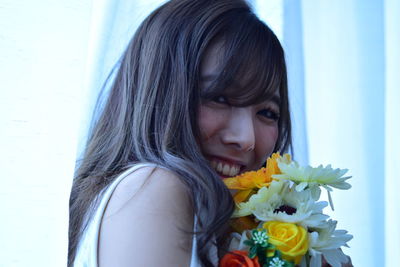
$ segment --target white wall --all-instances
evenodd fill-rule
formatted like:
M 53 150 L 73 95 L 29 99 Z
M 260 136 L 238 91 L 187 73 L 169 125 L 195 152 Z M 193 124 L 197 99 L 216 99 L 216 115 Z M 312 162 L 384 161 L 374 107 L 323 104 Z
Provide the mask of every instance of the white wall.
M 86 94 L 83 87 L 91 12 L 91 0 L 42 0 L 38 1 L 26 0 L 0 0 L 0 125 L 1 129 L 0 148 L 0 209 L 1 213 L 0 228 L 0 266 L 66 266 L 67 248 L 68 200 L 74 165 L 79 120 L 82 107 L 82 95 Z

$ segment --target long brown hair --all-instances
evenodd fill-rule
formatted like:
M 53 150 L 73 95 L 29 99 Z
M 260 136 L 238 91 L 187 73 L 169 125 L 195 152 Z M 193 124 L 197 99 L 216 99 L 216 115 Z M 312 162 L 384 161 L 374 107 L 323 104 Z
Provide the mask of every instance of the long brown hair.
M 220 94 L 233 82 L 239 80 L 247 85 L 248 91 L 228 92 L 234 97 L 245 99 L 245 105 L 268 99 L 278 87 L 281 100 L 280 106 L 279 135 L 275 150 L 282 152 L 288 149 L 291 143 L 291 132 L 287 86 L 286 69 L 283 50 L 278 40 L 271 30 L 253 14 L 244 0 L 173 0 L 164 4 L 147 17 L 138 29 L 123 55 L 115 78 L 105 103 L 98 111 L 99 115 L 92 127 L 82 158 L 78 161 L 70 198 L 70 212 L 68 266 L 72 265 L 79 240 L 88 222 L 84 218 L 90 218 L 93 213 L 96 196 L 116 178 L 126 168 L 137 162 L 152 162 L 169 169 L 177 174 L 186 186 L 193 201 L 193 211 L 198 219 L 198 226 L 196 230 L 199 257 L 204 266 L 212 266 L 207 252 L 214 236 L 218 238 L 222 236 L 222 231 L 233 211 L 234 205 L 230 193 L 204 158 L 197 143 L 199 131 L 197 124 L 197 112 L 201 99 L 210 99 Z M 214 40 L 221 40 L 224 44 L 224 54 L 223 70 L 211 88 L 201 91 L 199 86 L 201 62 L 207 49 Z

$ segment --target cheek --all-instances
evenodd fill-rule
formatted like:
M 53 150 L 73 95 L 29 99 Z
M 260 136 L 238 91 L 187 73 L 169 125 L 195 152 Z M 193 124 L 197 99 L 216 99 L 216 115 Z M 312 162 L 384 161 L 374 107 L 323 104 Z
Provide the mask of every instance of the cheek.
M 207 141 L 210 138 L 215 135 L 216 132 L 218 132 L 218 125 L 220 125 L 219 114 L 213 109 L 203 105 L 199 107 L 199 112 L 198 123 L 200 134 L 201 140 L 199 141 L 203 142 Z
M 264 126 L 257 129 L 256 136 L 256 142 L 255 151 L 256 157 L 258 162 L 262 164 L 265 162 L 266 158 L 270 156 L 272 153 L 275 147 L 276 142 L 278 137 L 278 127 L 276 126 Z

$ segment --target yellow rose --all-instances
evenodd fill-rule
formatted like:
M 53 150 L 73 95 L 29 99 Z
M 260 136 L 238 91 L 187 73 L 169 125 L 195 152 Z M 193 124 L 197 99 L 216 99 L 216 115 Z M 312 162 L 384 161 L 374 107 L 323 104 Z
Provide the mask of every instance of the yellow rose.
M 299 264 L 303 255 L 305 255 L 308 250 L 308 235 L 306 230 L 302 227 L 292 223 L 288 223 L 275 221 L 270 221 L 263 224 L 263 226 L 267 231 L 269 238 L 268 242 L 276 246 L 276 247 L 282 254 L 282 258 L 288 261 L 292 261 L 296 264 Z

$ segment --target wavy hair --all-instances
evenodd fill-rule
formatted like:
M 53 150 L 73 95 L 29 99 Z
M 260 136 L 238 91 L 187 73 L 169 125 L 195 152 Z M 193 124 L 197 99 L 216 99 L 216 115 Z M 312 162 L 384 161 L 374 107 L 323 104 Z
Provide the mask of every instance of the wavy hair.
M 116 75 L 105 103 L 92 127 L 82 158 L 78 161 L 70 198 L 70 210 L 68 266 L 72 266 L 79 240 L 88 222 L 84 218 L 90 218 L 94 212 L 93 203 L 100 192 L 112 182 L 126 168 L 138 162 L 151 162 L 175 172 L 186 186 L 192 199 L 194 213 L 198 219 L 196 232 L 199 258 L 204 266 L 212 266 L 207 252 L 215 235 L 219 241 L 224 235 L 223 230 L 234 209 L 234 204 L 229 191 L 203 156 L 198 144 L 199 130 L 197 124 L 198 108 L 202 98 L 211 99 L 223 92 L 242 99 L 242 106 L 266 100 L 279 88 L 280 96 L 280 118 L 278 123 L 279 133 L 275 151 L 285 152 L 291 144 L 291 132 L 284 52 L 278 40 L 272 31 L 256 17 L 244 0 L 172 0 L 159 7 L 144 20 L 133 37 L 123 55 Z M 217 40 L 223 41 L 224 53 L 221 73 L 211 88 L 200 90 L 200 66 L 208 47 Z M 225 92 L 228 85 L 239 80 L 248 89 Z

